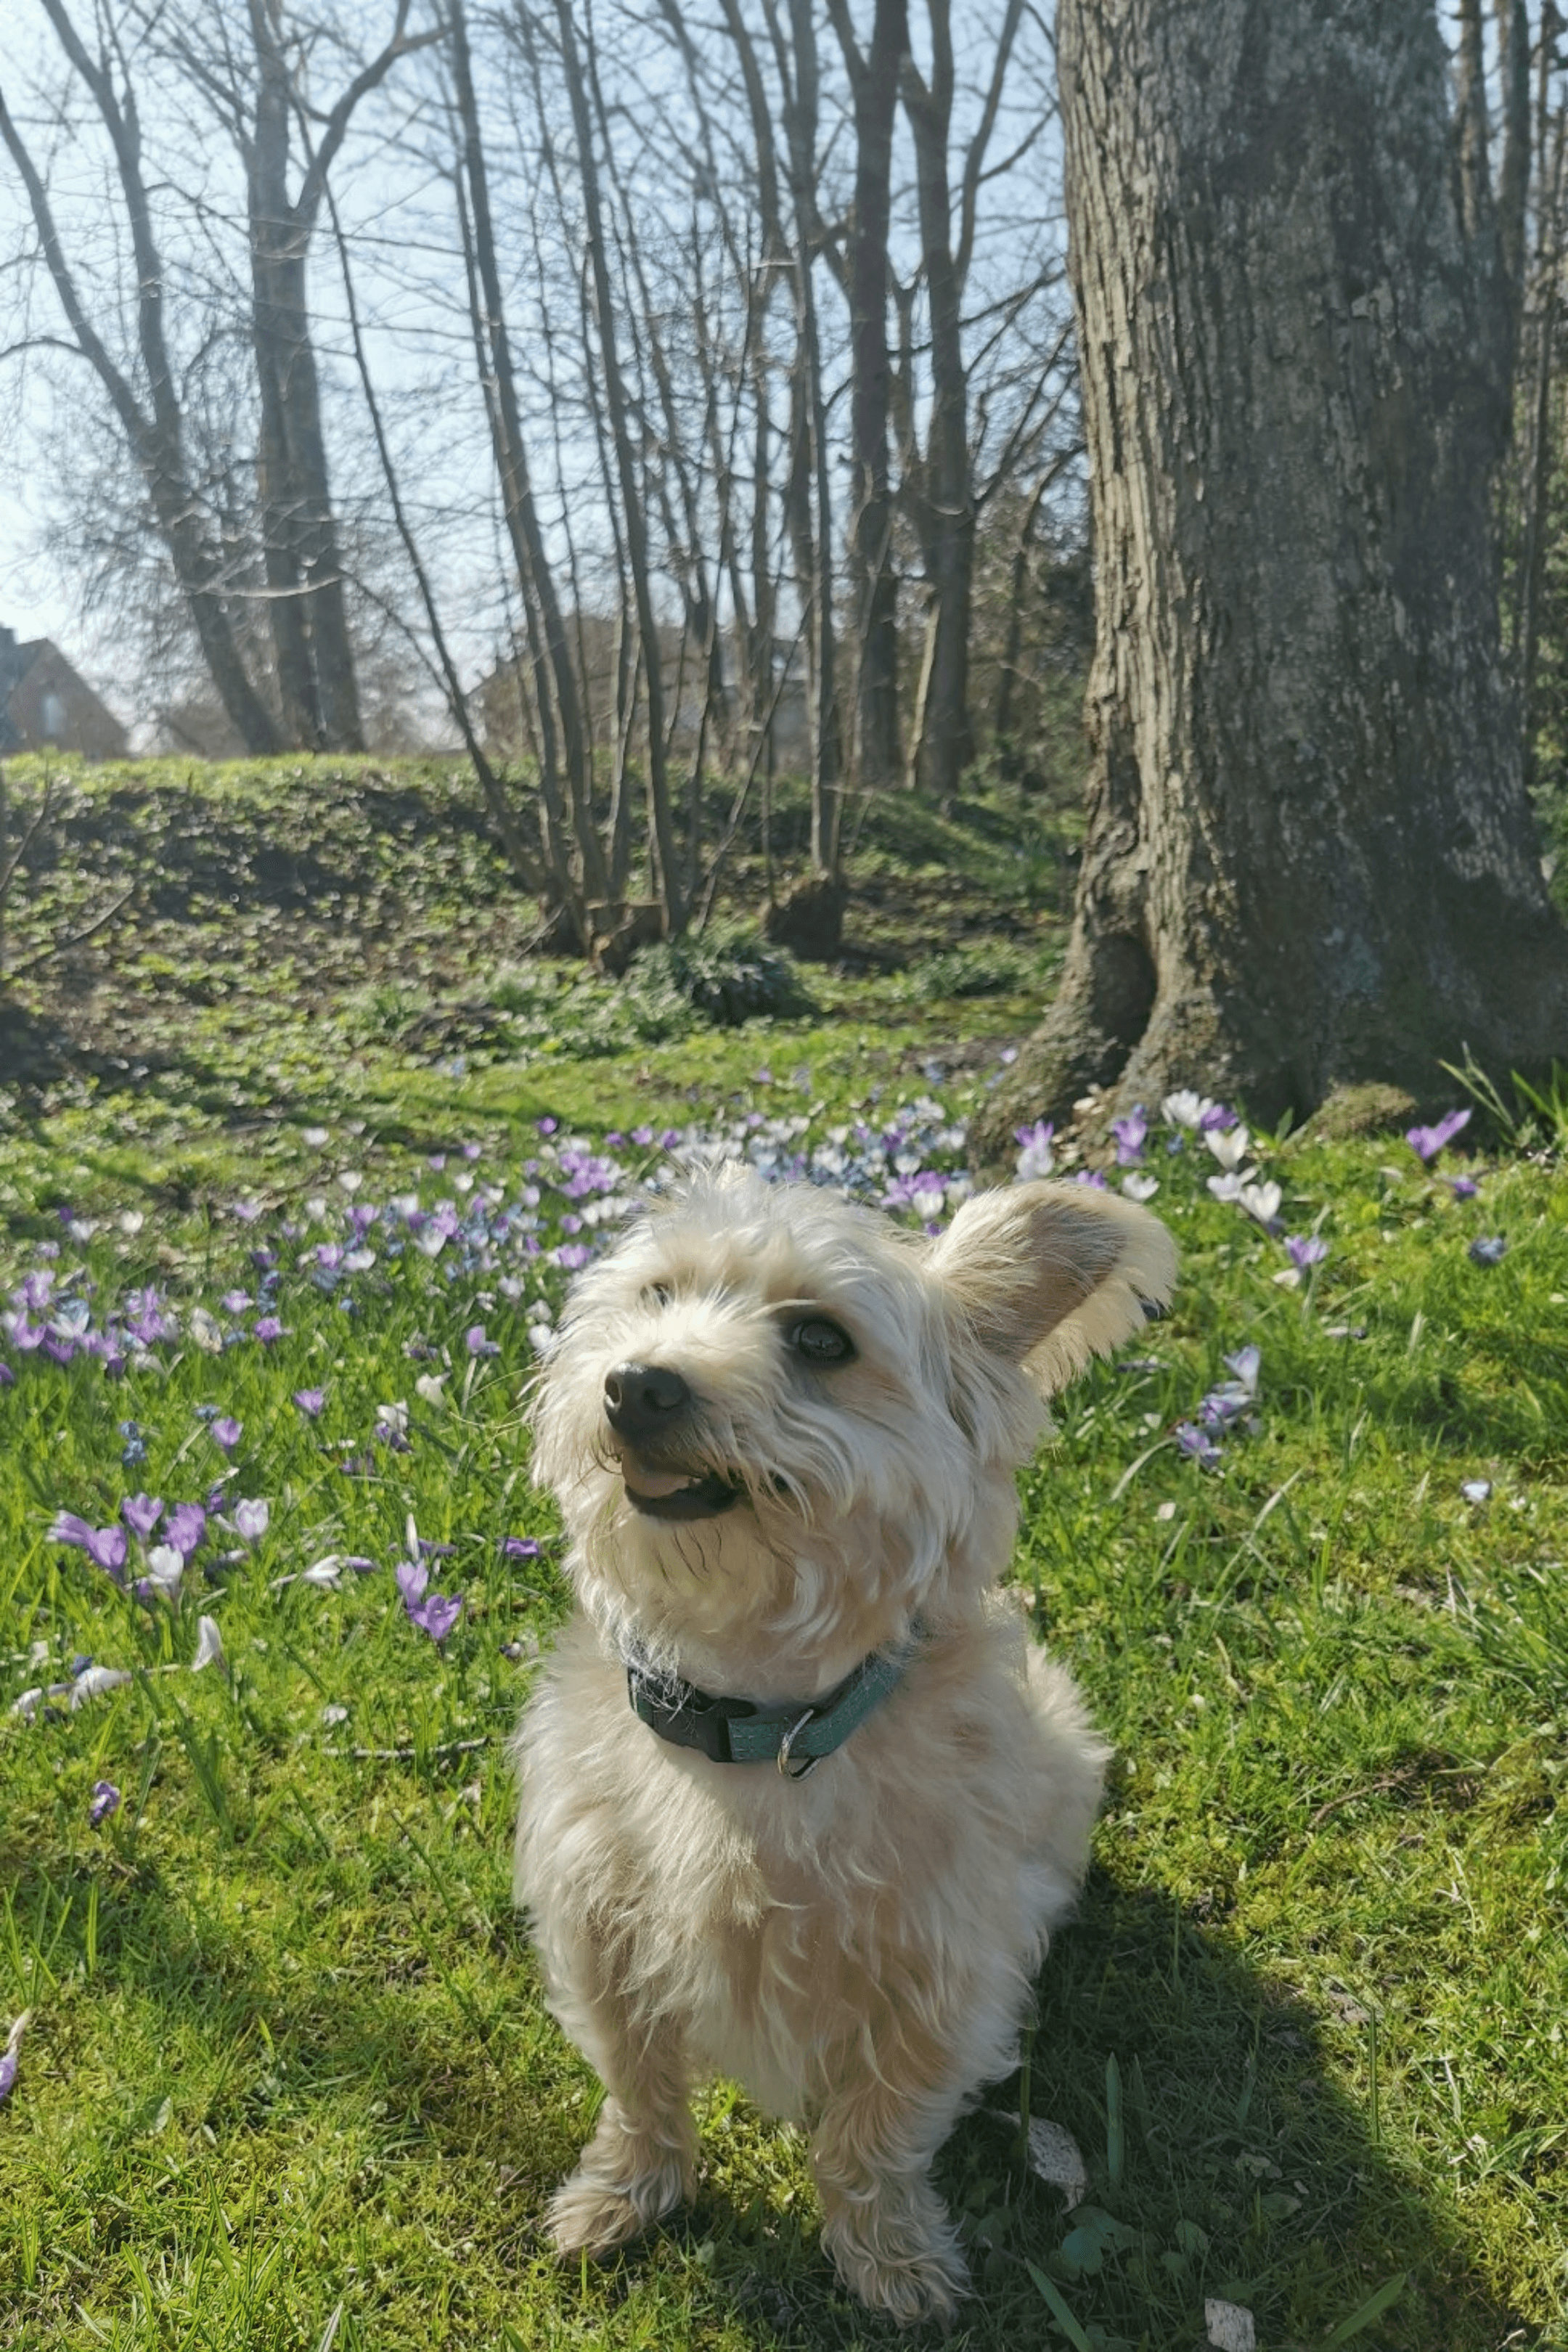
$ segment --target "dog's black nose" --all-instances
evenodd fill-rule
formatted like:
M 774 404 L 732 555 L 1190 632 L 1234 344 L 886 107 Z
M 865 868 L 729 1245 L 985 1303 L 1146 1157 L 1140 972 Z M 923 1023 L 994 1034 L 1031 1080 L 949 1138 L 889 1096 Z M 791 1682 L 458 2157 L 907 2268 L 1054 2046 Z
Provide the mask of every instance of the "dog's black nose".
M 605 1377 L 605 1397 L 607 1418 L 617 1433 L 633 1441 L 668 1434 L 692 1397 L 688 1385 L 679 1374 L 667 1367 L 624 1361 Z

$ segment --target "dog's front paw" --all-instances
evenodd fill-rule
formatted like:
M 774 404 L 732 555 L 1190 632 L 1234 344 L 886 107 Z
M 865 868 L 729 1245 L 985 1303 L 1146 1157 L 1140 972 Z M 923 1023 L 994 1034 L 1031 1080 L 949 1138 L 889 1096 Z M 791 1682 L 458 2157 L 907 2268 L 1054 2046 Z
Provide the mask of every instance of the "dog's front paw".
M 595 2259 L 635 2238 L 681 2201 L 679 2176 L 670 2192 L 667 2182 L 640 2181 L 625 2187 L 606 2182 L 581 2170 L 564 2182 L 551 2200 L 544 2225 L 558 2259 L 568 2260 L 584 2253 Z
M 686 2145 L 671 2146 L 668 2139 L 630 2128 L 616 2102 L 607 2102 L 595 2137 L 584 2152 L 578 2168 L 554 2194 L 546 2211 L 545 2227 L 559 2258 L 605 2255 L 672 2211 L 689 2192 L 691 2151 Z
M 884 2310 L 902 2326 L 931 2318 L 949 2324 L 969 2285 L 968 2273 L 952 2226 L 933 2194 L 928 2189 L 909 2205 L 891 2209 L 885 2204 L 839 2212 L 824 2226 L 823 2242 L 843 2283 L 869 2307 Z

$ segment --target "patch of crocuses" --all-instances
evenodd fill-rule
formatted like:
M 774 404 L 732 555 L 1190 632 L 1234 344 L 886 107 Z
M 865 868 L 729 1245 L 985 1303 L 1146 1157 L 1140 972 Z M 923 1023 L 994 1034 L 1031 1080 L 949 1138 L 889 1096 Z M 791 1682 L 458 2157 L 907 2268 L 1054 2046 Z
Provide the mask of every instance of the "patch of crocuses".
M 155 1444 L 163 1494 L 86 1487 L 64 1496 L 48 1531 L 155 1615 L 139 1622 L 176 1645 L 176 1664 L 222 1664 L 216 1619 L 204 1617 L 191 1650 L 196 1591 L 253 1571 L 259 1549 L 268 1590 L 343 1591 L 343 1574 L 385 1579 L 387 1559 L 323 1548 L 345 1538 L 333 1525 L 303 1525 L 297 1475 L 278 1479 L 271 1495 L 237 1493 L 237 1481 L 263 1486 L 274 1436 L 317 1456 L 323 1478 L 392 1483 L 458 1401 L 444 1386 L 461 1367 L 468 1395 L 489 1383 L 515 1397 L 516 1357 L 549 1353 L 570 1276 L 599 1255 L 628 1216 L 670 1184 L 682 1159 L 743 1158 L 765 1178 L 831 1187 L 935 1234 L 970 1195 L 965 1125 L 932 1091 L 884 1109 L 876 1096 L 834 1125 L 813 1111 L 810 1070 L 757 1076 L 767 1103 L 717 1124 L 583 1139 L 543 1118 L 522 1152 L 506 1163 L 471 1141 L 429 1155 L 429 1166 L 376 1199 L 371 1174 L 323 1168 L 315 1192 L 276 1213 L 249 1200 L 234 1212 L 244 1258 L 217 1276 L 205 1300 L 143 1282 L 119 1292 L 85 1259 L 91 1223 L 74 1215 L 20 1273 L 0 1321 L 11 1369 L 0 1378 L 0 1425 L 16 1385 L 83 1376 L 94 1360 L 124 1385 L 121 1469 L 132 1473 Z M 1017 1129 L 1016 1173 L 1102 1186 L 1111 1154 L 1126 1197 L 1146 1201 L 1161 1187 L 1145 1160 L 1191 1139 L 1197 1157 L 1164 1178 L 1175 1212 L 1186 1213 L 1193 1186 L 1246 1212 L 1263 1258 L 1262 1226 L 1279 1234 L 1292 1281 L 1314 1273 L 1330 1253 L 1321 1234 L 1281 1232 L 1282 1192 L 1258 1164 L 1260 1146 L 1231 1108 L 1192 1089 L 1111 1119 L 1096 1146 L 1038 1118 Z M 420 1334 L 407 1340 L 408 1392 L 353 1414 L 349 1382 L 321 1378 L 322 1317 L 370 1319 L 399 1284 L 420 1296 Z M 1243 1347 L 1172 1433 L 1178 1451 L 1209 1472 L 1257 1418 L 1260 1357 Z M 431 1589 L 432 1562 L 451 1548 L 425 1542 L 412 1528 L 395 1579 L 406 1623 L 438 1645 L 450 1640 L 466 1613 L 463 1596 Z M 298 1349 L 287 1432 L 240 1422 L 225 1369 L 261 1351 L 286 1364 Z M 68 1684 L 41 1685 L 12 1704 L 27 1717 L 70 1709 L 127 1678 L 122 1668 L 84 1664 Z M 204 1363 L 206 1397 L 178 1433 L 170 1427 L 163 1382 L 179 1357 Z M 226 1458 L 216 1486 L 166 1500 L 195 1438 L 193 1419 Z M 1425 1164 L 1460 1133 L 1469 1114 L 1460 1111 L 1408 1139 Z M 516 1533 L 497 1538 L 503 1559 L 521 1565 L 541 1557 L 540 1538 Z M 1478 1264 L 1495 1264 L 1505 1245 L 1496 1235 L 1470 1244 Z M 333 1437 L 319 1439 L 331 1392 Z M 353 1347 L 351 1320 L 332 1350 Z

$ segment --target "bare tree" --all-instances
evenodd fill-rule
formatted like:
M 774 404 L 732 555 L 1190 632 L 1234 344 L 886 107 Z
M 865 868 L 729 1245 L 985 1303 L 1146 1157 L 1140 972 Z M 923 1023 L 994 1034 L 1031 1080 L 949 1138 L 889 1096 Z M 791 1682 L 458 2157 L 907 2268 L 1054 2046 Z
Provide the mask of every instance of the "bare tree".
M 73 74 L 89 95 L 110 144 L 134 272 L 135 356 L 117 360 L 94 320 L 100 306 L 86 298 L 58 228 L 45 178 L 1 90 L 0 134 L 24 185 L 42 254 L 75 350 L 93 370 L 115 414 L 140 475 L 208 668 L 226 711 L 247 751 L 263 755 L 281 748 L 280 730 L 246 670 L 234 599 L 237 583 L 188 467 L 179 378 L 171 358 L 166 304 L 166 273 L 143 170 L 142 119 L 116 18 L 100 15 L 97 49 L 89 49 L 62 0 L 43 0 L 46 13 Z
M 199 92 L 234 143 L 244 171 L 252 344 L 258 406 L 257 464 L 260 530 L 276 671 L 284 725 L 290 741 L 324 749 L 363 749 L 359 698 L 344 591 L 343 561 L 331 495 L 307 281 L 309 256 L 327 181 L 359 108 L 404 56 L 434 41 L 435 33 L 407 34 L 410 0 L 397 0 L 392 29 L 384 46 L 325 108 L 313 102 L 305 62 L 326 30 L 319 17 L 292 16 L 283 0 L 245 0 L 237 27 L 225 7 L 182 17 L 162 5 L 142 9 L 149 39 L 174 62 L 187 86 Z M 290 189 L 296 129 L 306 153 L 297 189 Z
M 1005 0 L 973 129 L 963 152 L 956 206 L 950 165 L 953 139 L 956 79 L 952 0 L 925 0 L 931 50 L 929 79 L 910 56 L 902 64 L 902 96 L 915 146 L 921 261 L 930 333 L 930 416 L 922 449 L 912 430 L 912 404 L 906 396 L 905 503 L 914 523 L 924 562 L 928 611 L 912 730 L 911 779 L 940 798 L 951 797 L 975 746 L 969 701 L 968 668 L 977 503 L 971 434 L 970 367 L 965 352 L 964 297 L 975 252 L 982 190 L 1024 12 L 1023 0 Z M 1043 100 L 1020 139 L 1024 152 L 1039 138 L 1048 110 Z
M 901 766 L 898 688 L 898 598 L 889 457 L 890 367 L 888 331 L 893 136 L 900 71 L 906 67 L 909 40 L 908 0 L 877 0 L 867 50 L 859 49 L 847 0 L 829 0 L 829 10 L 850 84 L 855 131 L 855 193 L 847 251 L 852 345 L 850 557 L 858 661 L 856 703 L 858 781 L 868 790 L 898 782 Z

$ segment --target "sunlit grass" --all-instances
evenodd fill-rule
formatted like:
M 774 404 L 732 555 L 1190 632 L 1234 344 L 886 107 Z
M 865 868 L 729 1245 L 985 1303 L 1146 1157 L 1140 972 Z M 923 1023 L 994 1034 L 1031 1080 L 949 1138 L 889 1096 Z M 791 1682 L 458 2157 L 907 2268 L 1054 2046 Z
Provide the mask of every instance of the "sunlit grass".
M 529 1324 L 563 1288 L 562 1139 L 577 1133 L 632 1173 L 658 1166 L 660 1130 L 757 1117 L 804 1148 L 841 1128 L 864 1174 L 897 1108 L 933 1092 L 942 1116 L 917 1122 L 922 1158 L 956 1172 L 962 1152 L 940 1137 L 982 1097 L 1019 999 L 940 1000 L 868 972 L 810 978 L 819 1016 L 539 1064 L 341 1045 L 339 998 L 247 1031 L 213 1007 L 202 1053 L 239 1108 L 175 1074 L 155 1087 L 69 1087 L 0 1155 L 0 1299 L 41 1266 L 102 1326 L 127 1293 L 155 1287 L 180 1327 L 117 1372 L 0 1342 L 16 1384 L 0 1391 L 0 2023 L 33 2012 L 0 2125 L 0 2335 L 26 2347 L 843 2347 L 894 2340 L 844 2296 L 821 2256 L 804 2149 L 720 2084 L 701 2103 L 703 2171 L 694 2209 L 605 2271 L 555 2273 L 535 2236 L 541 2205 L 591 2123 L 597 2087 L 548 2020 L 508 1892 L 512 1799 L 503 1743 L 565 1600 L 551 1508 L 528 1485 Z M 1476 1160 L 1478 1196 L 1461 1201 L 1398 1138 L 1258 1146 L 1289 1233 L 1321 1232 L 1330 1254 L 1294 1286 L 1280 1241 L 1206 1189 L 1214 1161 L 1156 1126 L 1144 1158 L 1184 1256 L 1175 1312 L 1062 1401 L 1058 1436 L 1026 1475 L 1016 1577 L 1041 1633 L 1072 1665 L 1119 1752 L 1089 1887 L 1043 1978 L 1030 2104 L 1074 2135 L 1089 2176 L 1087 2216 L 1016 2167 L 1017 2084 L 962 2126 L 942 2163 L 978 2282 L 953 2340 L 979 2347 L 1202 2344 L 1206 2296 L 1251 2309 L 1261 2345 L 1469 2352 L 1565 2343 L 1568 1637 L 1568 1203 L 1552 1160 Z M 58 1510 L 106 1526 L 134 1493 L 213 1507 L 176 1603 L 141 1601 L 49 1531 Z M 1256 1403 L 1205 1472 L 1173 1440 L 1245 1342 L 1260 1349 Z M 395 1581 L 412 1525 L 462 1616 L 440 1646 L 411 1622 Z M 72 1667 L 87 1656 L 132 1678 L 70 1712 Z M 318 1259 L 396 1198 L 359 1236 L 375 1261 L 349 1272 Z M 224 1662 L 191 1672 L 202 1615 L 219 1627 Z M 455 1227 L 428 1255 L 407 1198 Z M 239 1497 L 269 1505 L 260 1537 L 232 1532 Z M 59 1683 L 31 1722 L 3 1712 L 24 1690 Z M 301 1572 L 332 1556 L 373 1562 L 312 1583 Z M 103 1780 L 121 1803 L 94 1829 L 89 1809 Z M 231 1454 L 213 1437 L 213 1411 L 242 1423 Z

